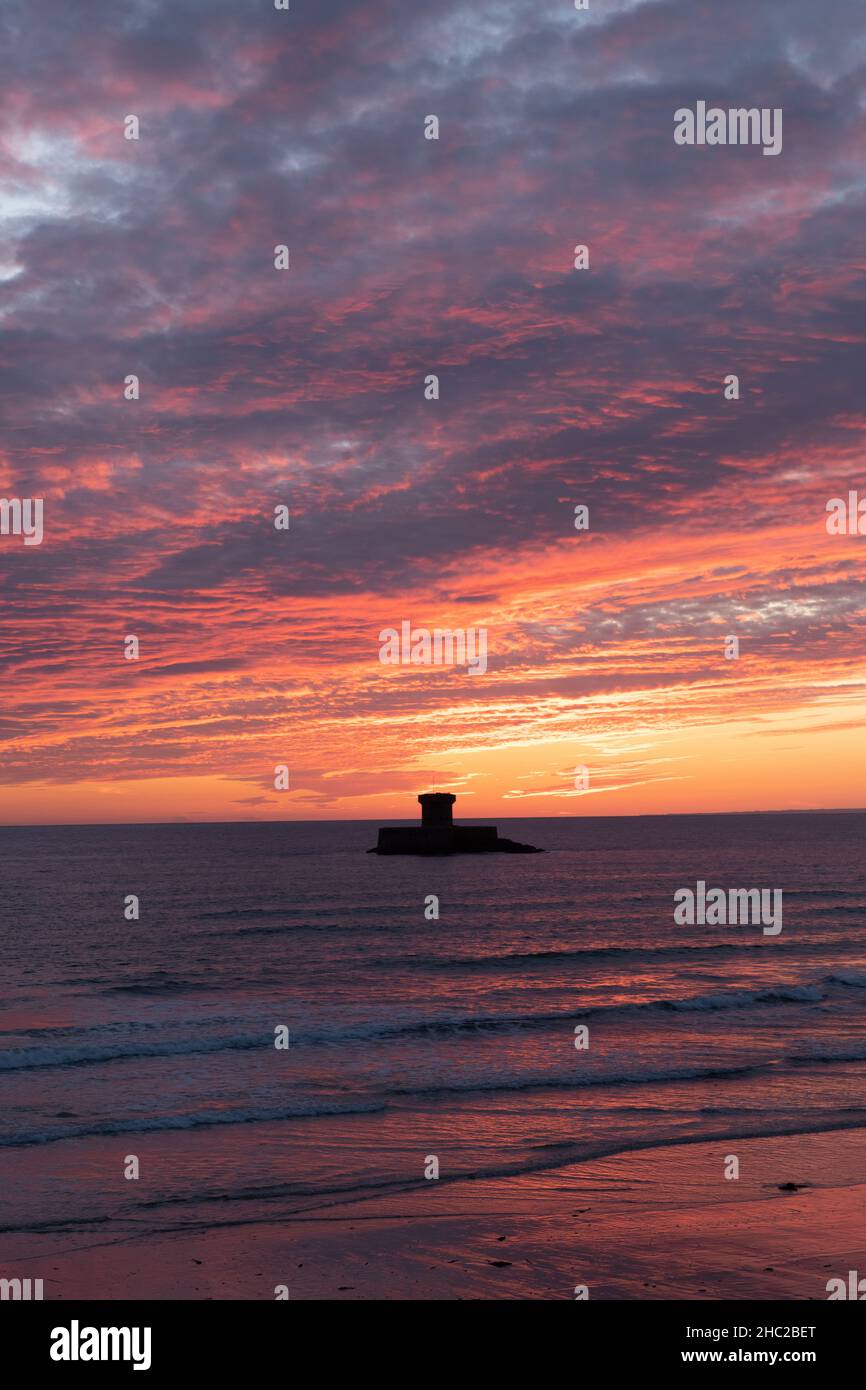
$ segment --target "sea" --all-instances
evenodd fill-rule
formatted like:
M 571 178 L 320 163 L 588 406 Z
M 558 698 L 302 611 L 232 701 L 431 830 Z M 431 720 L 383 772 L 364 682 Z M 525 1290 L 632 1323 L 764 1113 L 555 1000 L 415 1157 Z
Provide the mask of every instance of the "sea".
M 292 822 L 0 828 L 0 1261 L 4 1235 L 49 1231 L 73 1240 L 137 1238 L 234 1219 L 253 1222 L 323 1212 L 419 1186 L 435 1157 L 440 1182 L 457 1183 L 511 1177 L 648 1147 L 754 1135 L 810 1134 L 866 1125 L 866 812 L 499 820 L 501 834 L 545 849 L 538 855 L 469 855 L 433 859 L 368 855 L 377 833 L 371 822 Z M 673 895 L 700 880 L 709 887 L 782 889 L 783 930 L 767 935 L 760 925 L 676 925 Z

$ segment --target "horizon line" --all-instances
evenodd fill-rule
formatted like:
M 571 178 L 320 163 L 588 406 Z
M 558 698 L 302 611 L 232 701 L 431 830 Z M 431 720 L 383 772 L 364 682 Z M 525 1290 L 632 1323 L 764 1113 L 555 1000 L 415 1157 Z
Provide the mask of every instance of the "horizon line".
M 335 818 L 318 817 L 308 820 L 297 818 L 250 818 L 230 820 L 197 820 L 186 818 L 150 821 L 114 821 L 0 822 L 0 829 L 50 829 L 173 826 L 252 825 L 381 824 L 381 818 L 346 817 Z M 836 807 L 766 808 L 759 810 L 737 810 L 599 814 L 595 815 L 511 816 L 497 816 L 498 820 L 530 821 L 658 819 L 680 817 L 798 815 L 866 814 L 866 806 L 841 806 Z M 398 824 L 415 824 L 418 818 L 405 818 L 395 817 L 391 819 Z

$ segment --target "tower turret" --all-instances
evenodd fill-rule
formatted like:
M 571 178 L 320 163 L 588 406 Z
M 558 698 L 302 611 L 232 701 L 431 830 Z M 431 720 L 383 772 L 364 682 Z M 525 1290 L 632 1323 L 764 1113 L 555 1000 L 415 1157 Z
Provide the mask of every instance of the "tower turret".
M 452 814 L 452 808 L 457 796 L 450 793 L 427 793 L 418 795 L 418 800 L 422 808 L 422 827 L 451 827 L 453 823 Z

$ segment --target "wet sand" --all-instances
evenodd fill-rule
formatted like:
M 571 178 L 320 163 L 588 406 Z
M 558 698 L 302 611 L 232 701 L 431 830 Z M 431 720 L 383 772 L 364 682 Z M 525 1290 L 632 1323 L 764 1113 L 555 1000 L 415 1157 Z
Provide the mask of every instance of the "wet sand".
M 559 1169 L 491 1181 L 421 1182 L 411 1191 L 260 1217 L 229 1202 L 219 1218 L 186 1216 L 184 1229 L 165 1229 L 158 1235 L 41 1232 L 3 1237 L 5 1269 L 45 1280 L 45 1299 L 274 1299 L 276 1285 L 286 1285 L 292 1299 L 574 1299 L 576 1285 L 586 1284 L 591 1299 L 827 1299 L 827 1279 L 866 1269 L 866 1183 L 863 1179 L 866 1130 L 847 1130 L 830 1133 L 677 1145 L 624 1153 Z M 724 1178 L 726 1156 L 738 1156 L 741 1176 L 736 1182 Z

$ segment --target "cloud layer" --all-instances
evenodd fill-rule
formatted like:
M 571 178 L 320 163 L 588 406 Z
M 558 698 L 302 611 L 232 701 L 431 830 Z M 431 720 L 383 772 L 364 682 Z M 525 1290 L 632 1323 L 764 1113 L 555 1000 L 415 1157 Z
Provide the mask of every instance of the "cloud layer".
M 413 813 L 411 796 L 433 772 L 472 793 L 471 810 L 545 813 L 850 804 L 861 802 L 865 538 L 827 536 L 825 501 L 866 483 L 863 455 L 866 298 L 866 27 L 848 0 L 596 1 L 580 13 L 565 0 L 297 1 L 284 13 L 263 0 L 8 1 L 0 19 L 0 175 L 5 190 L 0 235 L 0 496 L 44 496 L 47 539 L 37 549 L 0 537 L 2 820 Z M 488 627 L 488 674 L 379 665 L 378 630 L 406 619 L 427 625 Z M 675 146 L 673 112 L 694 102 L 784 109 L 784 152 Z M 597 769 L 590 799 L 570 794 L 575 760 Z M 806 778 L 789 780 L 779 731 L 789 728 Z M 272 792 L 274 763 L 291 765 L 292 793 Z M 141 638 L 141 661 L 122 660 L 126 633 Z M 741 636 L 741 660 L 724 661 L 724 636 Z M 574 532 L 575 504 L 590 507 L 590 531 Z M 274 531 L 274 506 L 290 507 L 291 530 Z M 723 381 L 737 373 L 742 399 L 725 401 Z M 278 244 L 290 247 L 291 270 L 273 269 Z M 575 245 L 589 246 L 590 269 L 574 270 Z M 140 400 L 123 399 L 127 375 L 140 378 Z M 127 115 L 139 117 L 140 140 L 123 139 Z M 440 400 L 424 399 L 428 374 L 440 377 Z M 440 119 L 439 141 L 423 138 L 429 114 Z

